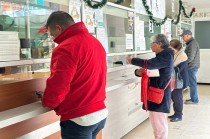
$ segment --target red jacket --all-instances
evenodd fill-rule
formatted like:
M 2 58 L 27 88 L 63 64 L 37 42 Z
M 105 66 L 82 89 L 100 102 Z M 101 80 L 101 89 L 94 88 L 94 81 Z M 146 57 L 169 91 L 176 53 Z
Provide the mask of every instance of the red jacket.
M 50 77 L 47 79 L 46 88 L 44 92 L 43 99 L 43 106 L 46 106 L 55 110 L 57 115 L 61 115 L 61 121 L 67 120 L 89 114 L 100 110 L 106 108 L 104 101 L 106 97 L 105 95 L 106 79 L 106 73 L 107 69 L 106 64 L 106 53 L 103 47 L 99 41 L 89 33 L 82 21 L 73 25 L 68 28 L 53 41 L 59 44 L 54 50 L 52 56 L 50 69 L 51 73 Z

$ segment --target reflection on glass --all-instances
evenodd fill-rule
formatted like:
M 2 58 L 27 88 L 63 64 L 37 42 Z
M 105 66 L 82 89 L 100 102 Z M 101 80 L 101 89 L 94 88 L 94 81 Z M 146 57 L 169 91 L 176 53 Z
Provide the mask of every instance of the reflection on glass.
M 44 1 L 43 0 L 41 1 L 39 0 L 39 3 L 36 4 L 32 3 L 30 5 L 31 8 L 30 13 L 31 13 L 29 21 L 30 21 L 30 29 L 31 47 L 31 54 L 32 58 L 44 58 L 51 57 L 52 50 L 54 49 L 55 45 L 55 44 L 52 40 L 52 39 L 48 34 L 46 31 L 42 31 L 42 29 L 45 25 L 47 21 L 48 17 L 53 11 L 62 10 L 68 12 L 68 5 L 63 5 L 55 3 Z
M 47 0 L 3 0 L 5 1 L 0 1 L 0 31 L 15 31 L 19 33 L 20 43 L 21 44 L 20 49 L 20 58 L 22 59 L 39 58 L 46 58 L 51 56 L 51 53 L 55 45 L 52 40 L 47 33 L 48 32 L 40 32 L 40 30 L 39 29 L 45 25 L 48 17 L 52 12 L 58 10 L 62 10 L 68 12 L 68 2 L 64 1 L 60 2 L 61 1 L 56 1 L 59 3 L 53 3 Z
M 26 6 L 23 2 L 21 3 L 14 3 L 6 1 L 0 1 L 0 23 L 2 27 L 2 31 L 16 31 L 20 32 L 20 37 L 25 37 L 25 24 L 24 20 L 25 20 L 23 16 L 20 16 L 20 13 L 23 13 L 24 7 Z

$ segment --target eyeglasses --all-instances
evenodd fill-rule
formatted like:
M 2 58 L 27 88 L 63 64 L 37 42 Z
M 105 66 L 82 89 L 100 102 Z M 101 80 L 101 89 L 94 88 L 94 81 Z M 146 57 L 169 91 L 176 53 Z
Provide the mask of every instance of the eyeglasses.
M 150 44 L 152 45 L 158 42 L 151 42 Z

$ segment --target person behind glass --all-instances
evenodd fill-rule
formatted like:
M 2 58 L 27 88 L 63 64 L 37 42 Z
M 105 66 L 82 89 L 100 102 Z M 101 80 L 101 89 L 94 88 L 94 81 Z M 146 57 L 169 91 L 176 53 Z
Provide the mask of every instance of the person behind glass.
M 169 42 L 164 34 L 158 34 L 156 35 L 151 37 L 151 47 L 152 51 L 156 53 L 156 57 L 154 58 L 148 59 L 148 69 L 158 69 L 159 71 L 159 77 L 149 77 L 149 84 L 154 87 L 163 89 L 167 84 L 170 81 L 173 68 L 173 63 L 174 55 L 173 50 L 169 48 Z M 170 111 L 171 90 L 171 86 L 170 85 L 165 89 L 164 94 L 163 101 L 159 104 L 158 104 L 148 101 L 148 104 L 149 118 L 152 126 L 155 139 L 167 139 L 168 133 L 168 128 L 167 115 Z M 127 58 L 128 63 L 130 63 L 137 66 L 144 67 L 144 59 L 136 58 Z M 139 76 L 143 75 L 142 74 L 143 69 L 138 69 L 136 70 L 135 71 L 135 75 Z
M 75 23 L 72 17 L 68 13 L 61 11 L 56 11 L 50 15 L 47 21 L 46 26 L 51 36 L 55 37 L 54 41 L 59 45 L 53 50 L 50 68 L 51 73 L 49 78 L 47 79 L 42 101 L 43 106 L 45 106 L 55 110 L 56 114 L 61 116 L 60 117 L 61 135 L 62 139 L 96 139 L 96 136 L 100 130 L 104 127 L 108 111 L 105 105 L 105 100 L 106 74 L 107 70 L 106 63 L 106 53 L 103 47 L 99 41 L 89 33 L 83 22 Z
M 182 34 L 180 35 L 186 43 L 186 47 L 185 52 L 187 54 L 188 60 L 187 59 L 188 65 L 189 82 L 190 94 L 190 99 L 187 99 L 185 102 L 185 104 L 198 104 L 199 101 L 197 87 L 197 80 L 196 75 L 200 66 L 200 50 L 198 42 L 192 37 L 192 32 L 189 30 L 184 30 Z
M 167 117 L 171 119 L 170 121 L 173 122 L 181 121 L 182 120 L 183 110 L 183 89 L 187 87 L 189 84 L 188 73 L 187 56 L 182 47 L 182 45 L 180 41 L 176 39 L 174 39 L 170 41 L 170 46 L 174 51 L 174 70 L 177 71 L 179 70 L 181 76 L 183 80 L 183 88 L 179 89 L 174 89 L 172 92 L 172 96 L 171 96 L 173 103 L 174 114 L 170 116 Z

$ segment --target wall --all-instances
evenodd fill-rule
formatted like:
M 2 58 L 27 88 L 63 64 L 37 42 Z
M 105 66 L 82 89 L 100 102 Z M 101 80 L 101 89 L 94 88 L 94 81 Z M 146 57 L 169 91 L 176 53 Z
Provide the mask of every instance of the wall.
M 205 77 L 207 77 L 210 76 L 210 75 L 207 74 L 209 73 L 208 71 L 210 70 L 208 64 L 209 64 L 210 54 L 210 46 L 209 42 L 210 30 L 210 10 L 209 8 L 207 9 L 197 9 L 195 14 L 194 15 L 192 20 L 193 22 L 193 30 L 195 38 L 198 42 L 200 46 L 201 50 L 200 51 L 200 61 L 201 63 L 200 68 L 198 71 L 197 78 L 197 82 L 200 83 L 210 83 L 210 79 Z

